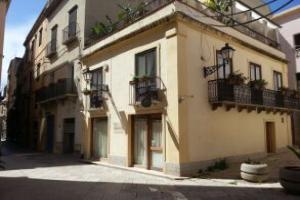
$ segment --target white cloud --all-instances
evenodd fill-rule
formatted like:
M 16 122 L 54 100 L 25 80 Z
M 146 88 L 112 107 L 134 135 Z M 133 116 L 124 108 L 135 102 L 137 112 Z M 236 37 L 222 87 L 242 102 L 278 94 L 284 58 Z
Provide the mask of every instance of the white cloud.
M 2 72 L 1 85 L 2 89 L 7 83 L 7 72 L 9 65 L 10 61 L 15 57 L 22 57 L 24 53 L 24 48 L 23 44 L 27 35 L 29 32 L 32 26 L 33 26 L 34 20 L 30 20 L 26 22 L 21 24 L 13 25 L 14 26 L 7 25 L 5 30 L 4 49 L 4 56 Z

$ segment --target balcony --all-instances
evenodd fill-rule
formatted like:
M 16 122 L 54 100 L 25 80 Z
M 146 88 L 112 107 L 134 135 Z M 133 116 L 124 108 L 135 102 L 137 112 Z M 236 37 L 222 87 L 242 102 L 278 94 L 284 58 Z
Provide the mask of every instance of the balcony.
M 51 40 L 47 45 L 46 50 L 46 54 L 47 58 L 51 58 L 57 54 L 57 40 Z
M 78 40 L 79 28 L 79 27 L 78 23 L 74 22 L 72 23 L 70 23 L 67 27 L 63 29 L 63 43 L 64 45 L 68 45 Z
M 92 85 L 91 83 L 90 100 L 90 109 L 92 110 L 96 109 L 100 109 L 104 107 L 104 103 L 105 99 L 104 96 L 104 92 L 108 92 L 109 90 L 108 85 L 101 84 L 99 85 Z
M 160 78 L 158 77 L 145 77 L 141 78 L 136 78 L 136 79 L 129 82 L 129 91 L 130 93 L 129 98 L 130 105 L 137 106 L 141 106 L 145 108 L 150 107 L 157 104 L 161 104 L 163 101 L 163 91 L 165 91 L 166 90 Z
M 69 78 L 70 79 L 61 79 L 57 81 L 59 82 L 54 83 L 40 89 L 36 92 L 36 101 L 40 103 L 44 103 L 60 99 L 63 99 L 69 96 L 73 97 L 77 96 L 77 94 L 76 89 L 74 84 L 73 79 Z
M 277 28 L 272 28 L 266 25 L 271 21 L 267 18 L 262 17 L 262 19 L 258 21 L 255 21 L 255 18 L 251 16 L 251 12 L 241 12 L 237 9 L 238 8 L 233 8 L 234 12 L 240 12 L 233 17 L 229 16 L 230 11 L 224 13 L 210 9 L 208 5 L 198 0 L 150 0 L 142 6 L 137 6 L 137 8 L 132 8 L 133 12 L 131 17 L 122 19 L 118 21 L 114 21 L 110 26 L 109 24 L 105 26 L 105 30 L 99 28 L 100 33 L 96 33 L 92 31 L 85 39 L 85 46 L 88 47 L 117 32 L 138 21 L 171 4 L 173 4 L 178 8 L 175 8 L 175 12 L 182 12 L 180 7 L 183 5 L 202 14 L 203 18 L 199 17 L 199 21 L 206 23 L 201 19 L 206 18 L 211 18 L 228 26 L 238 31 L 270 46 L 276 48 L 280 47 L 277 38 Z M 107 24 L 104 20 L 102 24 Z M 250 21 L 254 21 L 250 23 L 246 23 Z M 211 27 L 213 25 L 207 24 Z
M 231 85 L 224 79 L 219 79 L 217 80 L 213 80 L 208 82 L 208 93 L 209 101 L 213 108 L 213 110 L 217 109 L 220 106 L 225 105 L 228 111 L 229 110 L 234 107 L 238 107 L 239 111 L 246 109 L 249 111 L 256 110 L 260 112 L 264 110 L 268 112 L 280 112 L 282 113 L 287 112 L 300 111 L 300 99 L 298 96 L 290 94 L 282 94 L 282 92 L 267 89 L 261 90 L 249 87 L 248 85 Z

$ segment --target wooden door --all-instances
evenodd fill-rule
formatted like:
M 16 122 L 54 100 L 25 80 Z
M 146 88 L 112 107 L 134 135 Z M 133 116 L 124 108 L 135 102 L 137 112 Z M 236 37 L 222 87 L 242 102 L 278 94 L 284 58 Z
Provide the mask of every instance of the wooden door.
M 275 153 L 276 151 L 276 142 L 275 127 L 275 123 L 273 122 L 266 122 L 266 145 L 267 153 Z

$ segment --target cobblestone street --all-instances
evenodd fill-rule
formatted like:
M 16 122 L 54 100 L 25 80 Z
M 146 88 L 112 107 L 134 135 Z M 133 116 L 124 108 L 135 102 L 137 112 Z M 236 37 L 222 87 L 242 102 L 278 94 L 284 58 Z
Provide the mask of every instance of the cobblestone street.
M 125 170 L 110 168 L 102 166 L 82 163 L 77 157 L 27 152 L 13 151 L 4 148 L 4 154 L 2 159 L 5 163 L 6 171 L 0 171 L 0 190 L 1 200 L 52 200 L 69 199 L 73 200 L 80 199 L 92 200 L 117 199 L 173 199 L 178 200 L 195 199 L 199 200 L 204 199 L 252 199 L 270 199 L 274 200 L 279 199 L 299 199 L 299 197 L 286 194 L 282 189 L 278 183 L 266 184 L 259 185 L 233 182 L 228 180 L 214 179 L 196 179 L 174 180 L 142 174 Z

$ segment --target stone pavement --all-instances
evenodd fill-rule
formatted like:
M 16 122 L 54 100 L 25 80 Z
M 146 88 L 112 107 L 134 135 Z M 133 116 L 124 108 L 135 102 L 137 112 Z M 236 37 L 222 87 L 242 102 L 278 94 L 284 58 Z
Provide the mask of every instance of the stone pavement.
M 271 199 L 276 200 L 286 199 L 291 200 L 299 200 L 300 196 L 293 196 L 285 193 L 278 183 L 273 183 L 257 185 L 223 179 L 200 179 L 196 178 L 183 180 L 174 180 L 147 175 L 119 169 L 115 169 L 97 165 L 81 163 L 77 157 L 73 156 L 44 154 L 31 152 L 17 152 L 5 151 L 4 155 L 1 159 L 5 162 L 6 170 L 0 172 L 0 200 L 89 200 L 140 199 L 144 200 L 157 199 L 184 200 L 190 199 L 201 200 L 233 199 L 250 200 L 260 199 L 265 200 Z

